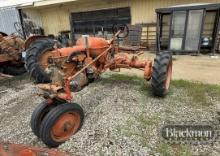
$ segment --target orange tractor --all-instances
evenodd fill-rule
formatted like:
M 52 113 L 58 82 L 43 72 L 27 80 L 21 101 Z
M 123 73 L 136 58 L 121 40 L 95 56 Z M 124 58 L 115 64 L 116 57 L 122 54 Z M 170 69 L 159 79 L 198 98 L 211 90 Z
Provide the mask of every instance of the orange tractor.
M 129 31 L 127 26 L 118 25 L 114 27 L 114 37 L 110 40 L 106 40 L 102 38 L 83 36 L 77 41 L 74 47 L 58 48 L 58 44 L 52 39 L 44 38 L 37 39 L 30 44 L 26 54 L 26 67 L 31 76 L 35 79 L 38 84 L 37 86 L 42 90 L 41 94 L 46 100 L 39 105 L 33 112 L 31 120 L 31 127 L 34 134 L 40 138 L 47 145 L 51 147 L 56 147 L 58 146 L 67 140 L 80 129 L 83 123 L 84 115 L 83 110 L 77 103 L 71 103 L 73 97 L 72 92 L 77 92 L 83 89 L 83 88 L 97 79 L 99 75 L 107 70 L 113 70 L 123 68 L 135 68 L 144 71 L 144 77 L 147 81 L 151 81 L 153 94 L 160 97 L 165 96 L 169 88 L 172 72 L 172 54 L 166 51 L 158 53 L 154 61 L 139 61 L 137 55 L 135 55 L 130 59 L 127 54 L 119 53 L 119 47 L 116 41 L 117 37 L 125 37 L 128 35 Z

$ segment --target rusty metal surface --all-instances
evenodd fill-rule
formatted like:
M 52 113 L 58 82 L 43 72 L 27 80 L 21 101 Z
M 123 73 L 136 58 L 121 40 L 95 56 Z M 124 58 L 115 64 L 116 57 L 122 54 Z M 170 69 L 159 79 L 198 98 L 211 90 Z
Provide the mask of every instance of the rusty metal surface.
M 65 141 L 71 137 L 71 136 L 77 132 L 79 127 L 80 127 L 80 121 L 81 123 L 80 115 L 79 113 L 75 111 L 71 111 L 71 112 L 64 113 L 55 123 L 52 128 L 51 133 L 53 139 L 59 142 L 61 142 Z
M 29 146 L 15 144 L 7 143 L 1 143 L 0 146 L 0 155 L 3 156 L 68 156 L 70 155 L 64 152 L 59 151 L 55 149 L 42 148 L 38 148 Z
M 4 36 L 0 34 L 0 63 L 6 62 L 8 61 L 21 63 L 21 53 L 24 48 L 24 41 L 20 37 L 14 36 Z

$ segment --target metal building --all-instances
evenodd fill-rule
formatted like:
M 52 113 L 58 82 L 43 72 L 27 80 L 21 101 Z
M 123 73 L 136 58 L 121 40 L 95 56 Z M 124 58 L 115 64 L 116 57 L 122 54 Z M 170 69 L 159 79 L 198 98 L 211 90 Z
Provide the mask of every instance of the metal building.
M 79 13 L 84 12 L 89 14 L 90 11 L 100 11 L 108 9 L 129 8 L 130 12 L 130 24 L 147 23 L 151 23 L 156 22 L 156 16 L 155 9 L 160 8 L 177 5 L 183 4 L 198 3 L 198 2 L 205 3 L 220 3 L 220 0 L 46 0 L 42 1 L 38 1 L 31 4 L 19 7 L 30 17 L 34 17 L 42 22 L 42 27 L 44 28 L 45 34 L 52 34 L 57 35 L 61 31 L 71 30 L 70 17 L 71 13 Z

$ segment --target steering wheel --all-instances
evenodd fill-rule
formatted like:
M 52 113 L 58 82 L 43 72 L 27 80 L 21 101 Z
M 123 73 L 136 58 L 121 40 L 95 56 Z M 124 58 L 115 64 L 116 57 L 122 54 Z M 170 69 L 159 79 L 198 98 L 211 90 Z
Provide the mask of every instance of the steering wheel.
M 127 25 L 125 24 L 114 24 L 112 28 L 113 33 L 116 34 L 120 29 L 121 33 L 116 37 L 121 38 L 126 38 L 127 37 L 129 33 L 129 29 Z

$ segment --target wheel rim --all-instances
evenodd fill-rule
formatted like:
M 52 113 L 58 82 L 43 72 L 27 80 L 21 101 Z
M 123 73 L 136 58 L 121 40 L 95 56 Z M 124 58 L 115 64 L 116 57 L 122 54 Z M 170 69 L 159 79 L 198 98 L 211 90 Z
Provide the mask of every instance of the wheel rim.
M 39 64 L 41 68 L 45 70 L 48 66 L 49 65 L 48 60 L 50 56 L 51 58 L 52 54 L 50 50 L 45 50 L 45 52 L 43 52 L 43 53 L 40 57 L 38 61 L 38 65 Z
M 168 90 L 170 86 L 170 82 L 172 77 L 172 61 L 171 61 L 168 66 L 166 74 L 165 87 L 166 90 Z
M 69 139 L 72 135 L 76 133 L 80 126 L 80 122 L 81 122 L 80 118 L 80 114 L 76 112 L 67 112 L 69 113 L 65 113 L 61 116 L 57 120 L 52 128 L 51 133 L 52 138 L 56 141 L 59 142 L 63 142 Z

